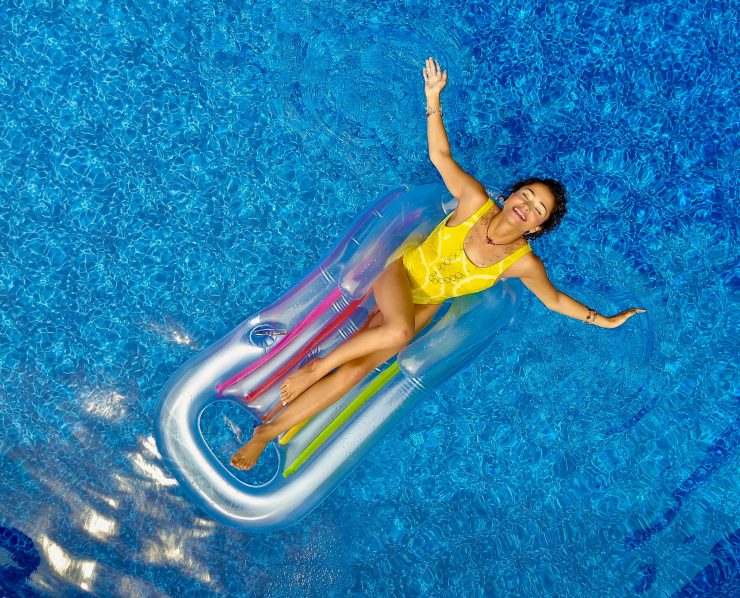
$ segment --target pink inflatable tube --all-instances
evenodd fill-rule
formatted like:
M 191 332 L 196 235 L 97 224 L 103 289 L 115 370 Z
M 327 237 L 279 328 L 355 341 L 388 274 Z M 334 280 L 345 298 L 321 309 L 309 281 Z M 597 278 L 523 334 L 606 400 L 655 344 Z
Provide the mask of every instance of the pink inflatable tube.
M 279 387 L 285 377 L 315 355 L 325 355 L 367 325 L 370 313 L 375 307 L 371 285 L 387 264 L 421 242 L 457 203 L 441 185 L 427 185 L 414 188 L 393 190 L 368 206 L 342 235 L 320 264 L 282 298 L 241 323 L 236 329 L 182 366 L 163 389 L 157 408 L 155 435 L 163 460 L 188 497 L 209 516 L 228 525 L 251 531 L 271 531 L 294 523 L 318 505 L 390 430 L 441 382 L 466 367 L 512 317 L 516 296 L 515 287 L 506 280 L 483 292 L 448 301 L 431 322 L 399 355 L 375 370 L 337 402 L 307 422 L 282 435 L 272 448 L 278 453 L 278 468 L 270 481 L 257 487 L 239 480 L 230 466 L 219 461 L 204 439 L 198 424 L 203 411 L 216 401 L 230 400 L 246 408 L 258 422 L 269 420 L 280 410 Z

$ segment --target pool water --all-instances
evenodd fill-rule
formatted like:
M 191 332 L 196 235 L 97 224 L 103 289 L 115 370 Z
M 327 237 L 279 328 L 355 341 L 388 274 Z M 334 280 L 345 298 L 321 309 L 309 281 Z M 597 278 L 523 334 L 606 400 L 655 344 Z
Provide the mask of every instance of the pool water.
M 14 0 L 0 4 L 0 427 L 0 594 L 11 596 L 730 596 L 740 594 L 740 412 L 737 369 L 738 211 L 738 12 L 730 1 L 548 3 L 305 1 L 244 2 L 93 0 Z M 467 371 L 442 385 L 370 455 L 324 503 L 296 526 L 267 535 L 250 535 L 213 523 L 187 500 L 161 462 L 152 435 L 157 395 L 178 366 L 292 287 L 316 263 L 363 206 L 389 188 L 440 180 L 427 155 L 421 64 L 431 54 L 450 72 L 442 103 L 453 156 L 493 192 L 526 175 L 554 176 L 570 189 L 569 215 L 560 228 L 534 245 L 556 287 L 606 314 L 637 305 L 649 311 L 616 330 L 598 329 L 550 312 L 528 294 L 512 322 Z M 223 441 L 219 454 L 228 455 L 250 435 L 249 414 L 233 405 L 212 411 L 204 425 Z M 276 462 L 269 450 L 253 475 L 264 476 Z

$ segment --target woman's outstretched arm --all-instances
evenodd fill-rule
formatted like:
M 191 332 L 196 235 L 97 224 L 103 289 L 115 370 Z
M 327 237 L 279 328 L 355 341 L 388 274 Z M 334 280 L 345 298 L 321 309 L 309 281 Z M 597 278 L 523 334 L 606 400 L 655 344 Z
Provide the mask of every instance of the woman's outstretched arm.
M 447 82 L 447 71 L 442 71 L 439 63 L 428 57 L 423 72 L 425 83 L 425 92 L 427 104 L 427 126 L 429 155 L 430 159 L 441 175 L 449 191 L 463 205 L 470 202 L 472 208 L 477 208 L 481 198 L 485 200 L 487 196 L 485 189 L 481 183 L 462 169 L 452 158 L 448 139 L 443 122 L 440 95 Z M 465 211 L 469 211 L 468 206 L 464 206 Z
M 541 260 L 533 254 L 529 254 L 516 265 L 517 275 L 525 286 L 534 293 L 537 298 L 549 309 L 558 313 L 605 328 L 615 328 L 621 325 L 637 313 L 644 313 L 645 309 L 637 308 L 631 308 L 612 316 L 605 316 L 593 311 L 588 307 L 556 289 L 551 283 Z

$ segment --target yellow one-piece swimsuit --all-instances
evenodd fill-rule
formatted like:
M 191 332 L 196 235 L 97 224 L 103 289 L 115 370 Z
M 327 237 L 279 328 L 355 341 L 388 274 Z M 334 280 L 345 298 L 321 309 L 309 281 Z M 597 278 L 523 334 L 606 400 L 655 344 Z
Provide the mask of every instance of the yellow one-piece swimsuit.
M 464 241 L 469 231 L 488 209 L 496 204 L 489 198 L 477 211 L 461 224 L 449 228 L 446 224 L 452 214 L 446 217 L 430 234 L 425 241 L 402 256 L 402 261 L 410 282 L 414 304 L 438 304 L 447 299 L 481 291 L 493 286 L 505 270 L 531 251 L 529 244 L 523 246 L 493 265 L 483 267 L 475 266 L 467 256 L 464 249 Z

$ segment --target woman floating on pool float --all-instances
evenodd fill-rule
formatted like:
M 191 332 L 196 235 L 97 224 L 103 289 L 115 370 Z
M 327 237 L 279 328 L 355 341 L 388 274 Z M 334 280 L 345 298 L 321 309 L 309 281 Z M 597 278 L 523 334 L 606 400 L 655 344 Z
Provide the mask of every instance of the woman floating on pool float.
M 505 270 L 507 278 L 519 278 L 549 310 L 605 328 L 616 328 L 644 309 L 632 308 L 610 317 L 604 316 L 556 289 L 549 280 L 542 262 L 532 251 L 527 241 L 556 228 L 566 212 L 566 195 L 564 187 L 553 179 L 530 178 L 515 183 L 501 210 L 489 197 L 482 184 L 459 167 L 452 157 L 442 118 L 440 95 L 447 82 L 447 71 L 442 72 L 438 62 L 429 57 L 423 70 L 427 103 L 429 156 L 450 192 L 458 201 L 455 211 L 442 221 L 423 243 L 388 265 L 374 283 L 373 291 L 378 310 L 369 321 L 368 326 L 326 356 L 315 359 L 288 377 L 282 385 L 280 395 L 285 408 L 272 420 L 255 428 L 252 438 L 231 458 L 231 465 L 240 469 L 252 468 L 270 441 L 333 404 L 377 367 L 401 351 L 432 318 L 442 303 L 447 299 L 484 290 L 493 286 Z

